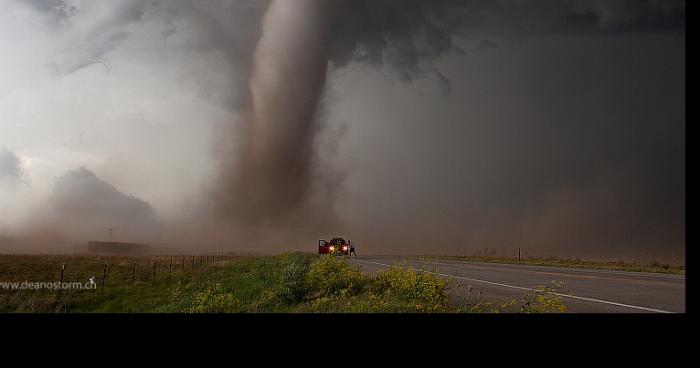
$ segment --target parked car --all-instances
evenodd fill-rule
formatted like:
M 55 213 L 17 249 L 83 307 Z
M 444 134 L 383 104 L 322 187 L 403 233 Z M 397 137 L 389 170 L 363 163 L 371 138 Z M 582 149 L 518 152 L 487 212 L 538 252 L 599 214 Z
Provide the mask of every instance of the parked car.
M 329 241 L 323 240 L 319 240 L 318 249 L 319 255 L 328 254 L 349 255 L 350 249 L 349 242 L 342 238 L 333 238 Z

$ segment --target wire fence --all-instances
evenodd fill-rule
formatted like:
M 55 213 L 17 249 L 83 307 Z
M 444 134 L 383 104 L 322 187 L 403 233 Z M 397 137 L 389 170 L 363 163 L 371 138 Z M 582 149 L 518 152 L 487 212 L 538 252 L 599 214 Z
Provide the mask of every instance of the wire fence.
M 44 262 L 32 270 L 17 270 L 4 275 L 0 283 L 0 293 L 13 292 L 23 292 L 28 289 L 43 294 L 54 294 L 56 299 L 87 289 L 91 289 L 102 294 L 107 287 L 114 286 L 124 287 L 138 284 L 175 281 L 186 274 L 196 274 L 205 270 L 209 267 L 239 258 L 259 256 L 259 253 L 248 251 L 236 251 L 232 252 L 202 252 L 198 254 L 180 255 L 136 256 L 128 256 L 114 255 L 71 257 L 57 264 L 55 260 Z
M 123 283 L 129 283 L 155 281 L 165 278 L 169 278 L 176 274 L 188 271 L 196 271 L 210 265 L 242 257 L 253 256 L 253 252 L 208 252 L 196 255 L 157 256 L 147 260 L 130 262 L 123 261 L 110 264 L 109 260 L 91 265 L 91 268 L 78 267 L 69 279 L 82 280 L 88 280 L 92 277 L 98 284 L 103 285 L 106 279 Z

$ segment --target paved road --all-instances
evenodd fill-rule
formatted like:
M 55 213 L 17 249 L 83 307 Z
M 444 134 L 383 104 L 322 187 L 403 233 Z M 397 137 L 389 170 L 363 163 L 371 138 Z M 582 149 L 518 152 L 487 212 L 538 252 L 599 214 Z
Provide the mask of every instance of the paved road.
M 534 287 L 548 285 L 553 281 L 563 282 L 573 294 L 573 298 L 563 294 L 563 301 L 570 312 L 597 313 L 669 313 L 685 313 L 685 276 L 679 275 L 565 268 L 442 260 L 437 262 L 428 262 L 412 259 L 404 259 L 410 267 L 432 271 L 436 269 L 444 277 L 454 277 L 463 290 L 469 286 L 473 287 L 472 295 L 477 295 L 481 291 L 484 301 L 505 301 L 514 299 L 518 301 Z M 351 260 L 362 267 L 365 272 L 372 273 L 401 261 L 401 258 L 375 257 L 365 257 Z

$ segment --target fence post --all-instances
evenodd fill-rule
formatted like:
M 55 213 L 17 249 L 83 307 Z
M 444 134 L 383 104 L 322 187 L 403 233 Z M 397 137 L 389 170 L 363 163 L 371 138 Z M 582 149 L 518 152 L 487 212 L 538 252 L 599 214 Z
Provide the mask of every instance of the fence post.
M 63 279 L 64 275 L 65 267 L 65 263 L 63 263 L 61 269 L 59 284 L 58 290 L 57 293 L 56 299 L 57 301 L 60 297 L 62 286 Z M 14 276 L 13 277 L 14 279 Z
M 155 282 L 156 274 L 157 260 L 155 259 L 154 258 L 154 261 L 153 276 Z
M 518 247 L 518 262 L 521 262 L 521 249 L 522 248 Z
M 192 269 L 194 269 L 195 263 L 195 257 L 193 254 L 192 259 Z
M 103 275 L 101 285 L 101 294 L 103 293 L 104 289 L 106 275 L 107 269 L 107 262 L 105 262 L 103 269 Z
M 171 256 L 170 260 L 169 271 L 169 278 L 171 275 L 172 271 L 172 267 L 173 261 Z
M 132 276 L 132 286 L 135 282 L 136 265 L 136 262 L 133 263 Z

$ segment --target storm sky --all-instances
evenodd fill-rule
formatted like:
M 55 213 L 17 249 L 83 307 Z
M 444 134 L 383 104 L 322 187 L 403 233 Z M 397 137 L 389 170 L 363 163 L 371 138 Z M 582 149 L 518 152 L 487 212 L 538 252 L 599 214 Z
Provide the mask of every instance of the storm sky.
M 356 242 L 359 253 L 463 253 L 497 251 L 506 254 L 521 246 L 529 254 L 608 259 L 685 256 L 685 0 L 547 0 L 491 1 L 365 0 L 329 2 L 331 10 L 298 9 L 292 24 L 264 22 L 270 0 L 159 1 L 7 0 L 0 8 L 0 235 L 18 236 L 40 230 L 55 231 L 76 242 L 102 237 L 113 226 L 124 240 L 170 244 L 187 234 L 187 247 L 249 249 L 255 244 L 266 251 L 315 250 L 316 239 L 343 236 Z M 254 65 L 277 71 L 295 60 L 307 60 L 294 82 L 272 90 L 280 128 L 276 146 L 305 146 L 284 157 L 304 164 L 302 188 L 290 195 L 304 206 L 282 219 L 253 224 L 239 221 L 250 204 L 241 204 L 238 166 L 247 159 L 237 154 L 246 142 L 246 119 L 255 101 Z M 311 105 L 308 124 L 288 125 L 284 117 L 298 105 L 312 79 L 321 92 Z M 256 49 L 267 28 L 286 38 L 273 62 L 255 64 Z M 308 57 L 316 49 L 285 31 L 312 27 L 324 59 Z M 245 188 L 264 187 L 269 199 L 274 175 L 252 175 Z M 234 219 L 218 210 L 222 203 L 239 211 Z M 292 9 L 292 0 L 276 0 Z

